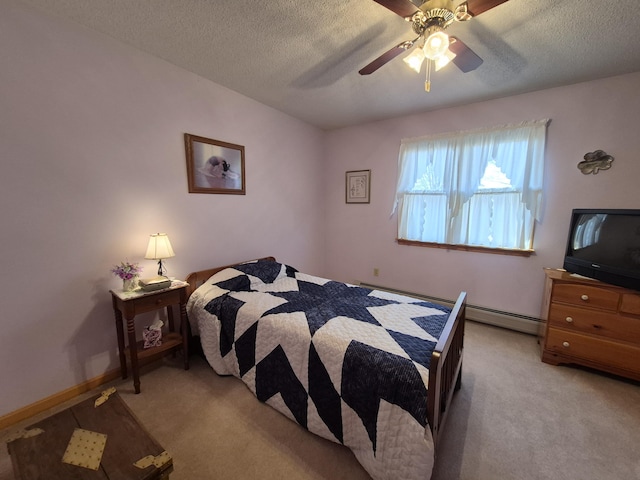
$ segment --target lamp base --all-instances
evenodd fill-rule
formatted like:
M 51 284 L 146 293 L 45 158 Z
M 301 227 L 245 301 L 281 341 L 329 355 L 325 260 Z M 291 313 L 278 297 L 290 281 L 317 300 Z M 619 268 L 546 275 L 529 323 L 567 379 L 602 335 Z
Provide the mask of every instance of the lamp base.
M 165 271 L 164 267 L 162 263 L 162 259 L 159 259 L 158 262 L 158 268 L 157 275 L 160 276 L 164 276 Z

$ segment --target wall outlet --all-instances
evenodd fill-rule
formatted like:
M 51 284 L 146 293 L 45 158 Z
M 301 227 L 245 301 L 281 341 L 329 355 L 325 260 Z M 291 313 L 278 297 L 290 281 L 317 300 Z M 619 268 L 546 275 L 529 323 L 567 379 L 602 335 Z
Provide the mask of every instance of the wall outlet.
M 373 275 L 376 277 L 380 276 L 379 275 L 379 270 L 378 268 L 374 268 L 373 271 Z

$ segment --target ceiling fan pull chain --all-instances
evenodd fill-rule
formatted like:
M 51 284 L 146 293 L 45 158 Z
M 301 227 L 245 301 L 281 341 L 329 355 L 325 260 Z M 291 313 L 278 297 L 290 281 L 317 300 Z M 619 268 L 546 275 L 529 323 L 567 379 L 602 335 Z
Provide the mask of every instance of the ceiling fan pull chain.
M 431 74 L 431 70 L 432 60 L 428 58 L 427 59 L 426 71 L 425 90 L 426 92 L 430 92 L 431 83 L 430 78 Z

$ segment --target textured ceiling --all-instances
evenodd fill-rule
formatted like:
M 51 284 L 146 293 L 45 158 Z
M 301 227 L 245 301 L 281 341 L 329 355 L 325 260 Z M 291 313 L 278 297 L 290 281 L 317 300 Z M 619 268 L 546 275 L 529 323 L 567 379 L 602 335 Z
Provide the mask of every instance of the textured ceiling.
M 64 17 L 96 30 L 314 125 L 327 129 L 563 85 L 640 70 L 640 16 L 637 11 L 637 0 L 511 0 L 465 23 L 454 23 L 447 32 L 458 37 L 485 60 L 476 71 L 464 74 L 452 64 L 432 76 L 431 93 L 424 93 L 424 72 L 419 75 L 408 69 L 399 56 L 370 76 L 359 76 L 358 70 L 391 47 L 415 37 L 408 22 L 371 0 L 21 0 L 44 11 Z

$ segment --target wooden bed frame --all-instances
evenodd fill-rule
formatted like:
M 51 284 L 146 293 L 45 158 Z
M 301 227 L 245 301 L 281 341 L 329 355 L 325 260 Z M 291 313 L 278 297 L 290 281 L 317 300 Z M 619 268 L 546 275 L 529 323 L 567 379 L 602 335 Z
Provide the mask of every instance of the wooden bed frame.
M 427 420 L 432 433 L 435 448 L 437 448 L 441 431 L 449 412 L 454 392 L 461 388 L 461 372 L 463 356 L 465 320 L 466 308 L 466 292 L 461 292 L 451 312 L 438 342 L 432 354 L 430 365 L 427 406 Z M 233 264 L 194 272 L 188 275 L 186 280 L 189 285 L 187 292 L 189 296 L 215 273 L 239 264 Z M 275 256 L 256 259 L 261 260 L 276 261 Z

